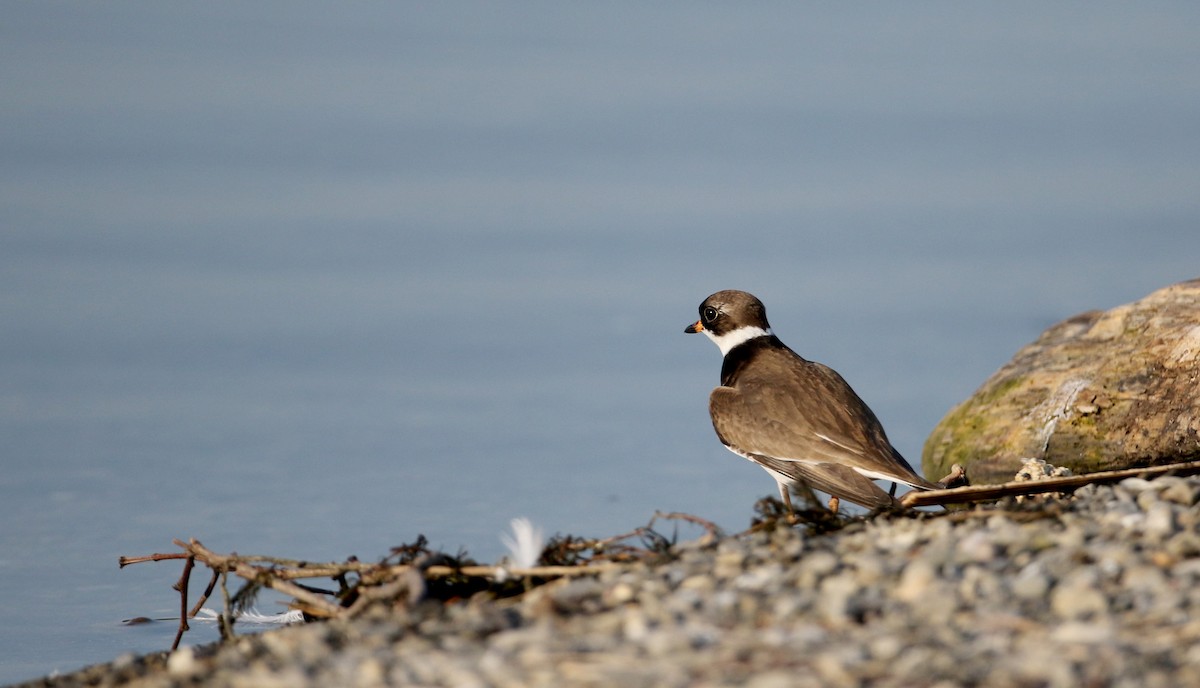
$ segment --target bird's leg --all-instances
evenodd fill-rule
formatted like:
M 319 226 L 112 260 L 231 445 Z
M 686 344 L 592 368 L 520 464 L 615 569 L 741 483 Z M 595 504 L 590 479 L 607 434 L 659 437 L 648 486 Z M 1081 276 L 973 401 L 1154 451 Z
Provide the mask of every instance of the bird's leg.
M 832 513 L 836 515 L 838 511 L 840 503 L 840 499 L 836 496 L 831 495 L 828 502 L 828 508 Z
M 889 496 L 894 498 L 898 487 L 898 483 L 892 481 L 891 486 L 889 493 Z
M 790 524 L 794 524 L 797 522 L 797 518 L 795 514 L 791 499 L 789 487 L 786 483 L 781 482 L 777 483 L 780 496 L 787 510 L 787 518 Z

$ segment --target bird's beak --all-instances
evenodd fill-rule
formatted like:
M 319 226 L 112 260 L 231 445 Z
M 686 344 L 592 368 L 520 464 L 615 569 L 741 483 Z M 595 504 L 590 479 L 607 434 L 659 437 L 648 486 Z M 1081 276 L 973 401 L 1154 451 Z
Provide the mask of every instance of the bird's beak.
M 686 333 L 699 333 L 704 331 L 704 328 L 700 321 L 698 321 L 686 327 L 684 331 Z

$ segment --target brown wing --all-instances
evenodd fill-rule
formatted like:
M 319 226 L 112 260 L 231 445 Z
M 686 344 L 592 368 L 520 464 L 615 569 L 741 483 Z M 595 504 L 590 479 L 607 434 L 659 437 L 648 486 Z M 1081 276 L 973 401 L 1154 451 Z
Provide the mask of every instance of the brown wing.
M 842 378 L 828 367 L 802 359 L 783 347 L 758 351 L 759 356 L 777 358 L 769 364 L 748 367 L 727 386 L 718 387 L 709 398 L 714 427 L 722 441 L 745 454 L 756 454 L 784 461 L 832 464 L 867 471 L 890 480 L 928 489 L 936 486 L 915 473 L 890 444 L 876 417 Z M 752 368 L 764 371 L 763 377 L 750 372 Z M 826 480 L 832 475 L 827 468 L 823 476 Z
M 846 466 L 832 463 L 810 464 L 794 461 L 785 461 L 759 455 L 751 455 L 754 461 L 772 470 L 802 481 L 810 487 L 840 498 L 872 509 L 896 505 L 896 500 L 869 478 Z

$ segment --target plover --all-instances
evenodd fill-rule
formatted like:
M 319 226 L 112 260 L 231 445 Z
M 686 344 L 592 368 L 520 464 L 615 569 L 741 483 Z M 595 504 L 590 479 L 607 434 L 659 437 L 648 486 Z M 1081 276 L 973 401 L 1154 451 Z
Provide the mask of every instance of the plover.
M 719 348 L 723 356 L 721 383 L 710 395 L 710 415 L 719 440 L 731 451 L 760 465 L 776 480 L 781 498 L 792 513 L 789 486 L 805 486 L 829 493 L 833 510 L 841 498 L 869 508 L 895 506 L 894 491 L 898 482 L 920 490 L 941 487 L 919 476 L 889 441 L 877 417 L 837 372 L 822 364 L 806 360 L 787 347 L 772 333 L 762 301 L 747 292 L 728 289 L 711 295 L 699 307 L 700 320 L 685 328 L 685 333 L 705 333 Z M 892 493 L 882 490 L 873 480 L 892 481 Z

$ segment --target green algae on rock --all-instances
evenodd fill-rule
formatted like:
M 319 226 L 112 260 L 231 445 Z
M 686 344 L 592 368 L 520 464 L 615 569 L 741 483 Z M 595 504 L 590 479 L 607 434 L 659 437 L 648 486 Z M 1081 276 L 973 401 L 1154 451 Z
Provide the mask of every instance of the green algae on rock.
M 1005 481 L 1019 469 L 1023 458 L 1038 458 L 1079 473 L 1172 463 L 1200 459 L 1200 278 L 1163 288 L 1137 301 L 1106 311 L 1088 311 L 1051 327 L 993 375 L 971 397 L 949 412 L 927 439 L 922 456 L 924 475 L 944 475 L 955 462 L 964 465 L 974 484 Z

